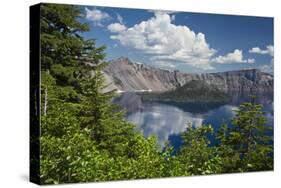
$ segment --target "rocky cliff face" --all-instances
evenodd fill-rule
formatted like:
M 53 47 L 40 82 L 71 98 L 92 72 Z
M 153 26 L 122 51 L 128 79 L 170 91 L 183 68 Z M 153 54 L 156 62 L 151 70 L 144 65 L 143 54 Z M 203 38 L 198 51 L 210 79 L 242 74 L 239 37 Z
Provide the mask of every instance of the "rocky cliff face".
M 109 64 L 104 71 L 108 81 L 113 82 L 115 87 L 122 91 L 165 91 L 177 88 L 184 85 L 192 80 L 199 80 L 203 81 L 209 85 L 217 88 L 222 91 L 227 92 L 273 92 L 273 76 L 269 74 L 260 71 L 256 69 L 232 71 L 219 73 L 193 74 L 188 73 L 184 73 L 177 71 L 173 71 L 165 70 L 153 67 L 143 64 L 139 64 L 131 62 L 128 58 L 119 58 Z
M 273 76 L 267 73 L 261 72 L 260 70 L 256 69 L 252 69 L 248 70 L 244 70 L 234 71 L 219 73 L 207 74 L 203 75 L 204 80 L 205 80 L 210 84 L 215 85 L 217 88 L 226 92 L 238 91 L 241 92 L 273 92 Z
M 167 70 L 163 70 L 152 67 L 142 64 L 133 63 L 129 59 L 125 58 L 120 58 L 115 61 L 111 62 L 107 68 L 104 71 L 112 80 L 119 89 L 123 91 L 140 91 L 144 90 L 161 91 L 165 91 L 174 88 L 178 83 L 175 77 L 174 73 Z

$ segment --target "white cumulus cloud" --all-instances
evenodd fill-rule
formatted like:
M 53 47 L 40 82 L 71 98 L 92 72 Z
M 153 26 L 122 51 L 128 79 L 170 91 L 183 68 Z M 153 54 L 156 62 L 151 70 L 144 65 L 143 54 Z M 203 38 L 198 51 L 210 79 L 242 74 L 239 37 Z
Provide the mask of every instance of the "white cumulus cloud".
M 273 45 L 267 45 L 265 49 L 261 49 L 260 47 L 254 47 L 249 50 L 249 53 L 253 53 L 257 54 L 268 55 L 272 57 L 270 63 L 263 65 L 259 67 L 263 72 L 273 73 L 273 69 L 274 55 L 274 49 Z
M 273 73 L 273 65 L 271 64 L 267 65 L 264 65 L 260 66 L 260 70 L 264 72 L 271 73 Z
M 122 32 L 122 31 L 126 30 L 126 26 L 119 23 L 113 23 L 107 26 L 107 27 L 109 31 L 116 33 Z
M 269 64 L 266 64 L 259 67 L 261 71 L 269 73 L 273 73 L 274 65 L 274 58 L 272 58 Z
M 120 14 L 116 13 L 116 17 L 119 23 L 123 25 L 124 25 L 124 23 L 123 18 Z
M 263 50 L 259 47 L 253 47 L 253 48 L 249 50 L 249 53 L 263 54 L 267 54 L 271 56 L 274 56 L 274 49 L 273 45 L 269 45 L 265 47 L 267 48 Z
M 243 51 L 238 49 L 235 49 L 233 52 L 229 53 L 224 56 L 219 56 L 215 58 L 212 59 L 212 62 L 217 63 L 223 64 L 234 63 L 254 63 L 255 61 L 255 59 L 244 59 L 243 56 Z
M 182 25 L 176 25 L 172 23 L 172 18 L 168 13 L 162 12 L 155 12 L 155 16 L 145 21 L 140 22 L 132 27 L 121 30 L 115 35 L 111 35 L 111 39 L 119 41 L 122 45 L 126 46 L 131 47 L 145 54 L 150 55 L 152 60 L 165 61 L 172 61 L 183 62 L 188 64 L 192 66 L 204 69 L 212 69 L 212 66 L 210 64 L 210 59 L 216 52 L 216 50 L 212 49 L 207 42 L 203 33 L 196 33 L 186 26 Z
M 253 58 L 251 58 L 247 60 L 249 64 L 250 63 L 251 65 L 251 63 L 255 63 L 255 59 Z
M 172 70 L 176 68 L 176 65 L 174 63 L 165 61 L 154 61 L 153 60 L 152 65 L 155 65 L 161 68 L 162 69 L 169 70 L 173 69 Z
M 109 14 L 100 10 L 96 9 L 91 9 L 93 10 L 86 8 L 85 7 L 86 14 L 85 18 L 94 22 L 95 26 L 103 26 L 102 22 L 106 20 L 109 20 L 111 18 Z

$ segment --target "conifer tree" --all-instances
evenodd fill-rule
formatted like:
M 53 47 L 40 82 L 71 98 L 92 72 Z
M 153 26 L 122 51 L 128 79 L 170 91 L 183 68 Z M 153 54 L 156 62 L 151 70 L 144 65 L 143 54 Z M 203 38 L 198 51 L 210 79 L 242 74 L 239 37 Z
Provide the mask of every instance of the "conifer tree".
M 240 105 L 238 110 L 236 111 L 236 115 L 232 121 L 232 126 L 223 126 L 218 137 L 221 142 L 220 149 L 222 152 L 225 164 L 224 167 L 226 172 L 236 171 L 246 171 L 269 170 L 273 170 L 273 161 L 272 157 L 273 155 L 272 140 L 272 136 L 270 136 L 270 132 L 271 128 L 266 125 L 266 119 L 262 111 L 262 105 L 252 102 L 248 102 Z

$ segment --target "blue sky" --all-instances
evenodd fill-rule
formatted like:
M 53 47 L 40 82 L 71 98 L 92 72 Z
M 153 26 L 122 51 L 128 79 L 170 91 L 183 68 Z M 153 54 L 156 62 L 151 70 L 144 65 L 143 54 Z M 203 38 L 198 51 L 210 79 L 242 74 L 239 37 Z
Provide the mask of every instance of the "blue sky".
M 149 64 L 149 65 L 172 70 L 176 69 L 186 72 L 215 72 L 253 68 L 258 68 L 266 72 L 272 72 L 273 68 L 274 55 L 273 38 L 273 18 L 263 17 L 236 16 L 167 11 L 133 9 L 84 6 L 80 8 L 84 11 L 82 21 L 90 24 L 90 31 L 82 34 L 84 37 L 96 39 L 98 45 L 106 45 L 106 60 L 116 59 L 122 56 L 127 57 L 135 62 Z

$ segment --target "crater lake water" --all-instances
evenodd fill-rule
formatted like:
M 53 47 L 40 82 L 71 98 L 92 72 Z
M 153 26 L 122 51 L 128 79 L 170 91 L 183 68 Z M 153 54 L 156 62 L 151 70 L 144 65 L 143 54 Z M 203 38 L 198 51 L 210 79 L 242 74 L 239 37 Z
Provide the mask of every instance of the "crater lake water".
M 137 93 L 127 92 L 128 93 L 123 93 L 118 97 L 114 99 L 114 104 L 115 102 L 127 110 L 126 119 L 136 125 L 136 130 L 142 132 L 147 137 L 154 134 L 157 137 L 159 146 L 163 147 L 168 140 L 175 149 L 179 149 L 182 143 L 180 134 L 185 131 L 188 123 L 192 124 L 194 127 L 198 127 L 210 124 L 214 127 L 215 133 L 223 123 L 231 124 L 231 120 L 235 115 L 236 111 L 241 103 L 251 101 L 250 94 L 244 93 L 232 93 L 232 100 L 228 103 L 198 103 L 194 102 L 190 103 L 181 103 L 171 102 L 167 103 L 159 102 L 144 102 Z M 267 121 L 267 126 L 273 126 L 273 98 L 272 94 L 259 94 L 255 102 L 263 105 L 263 111 Z M 212 141 L 215 142 L 214 137 Z

